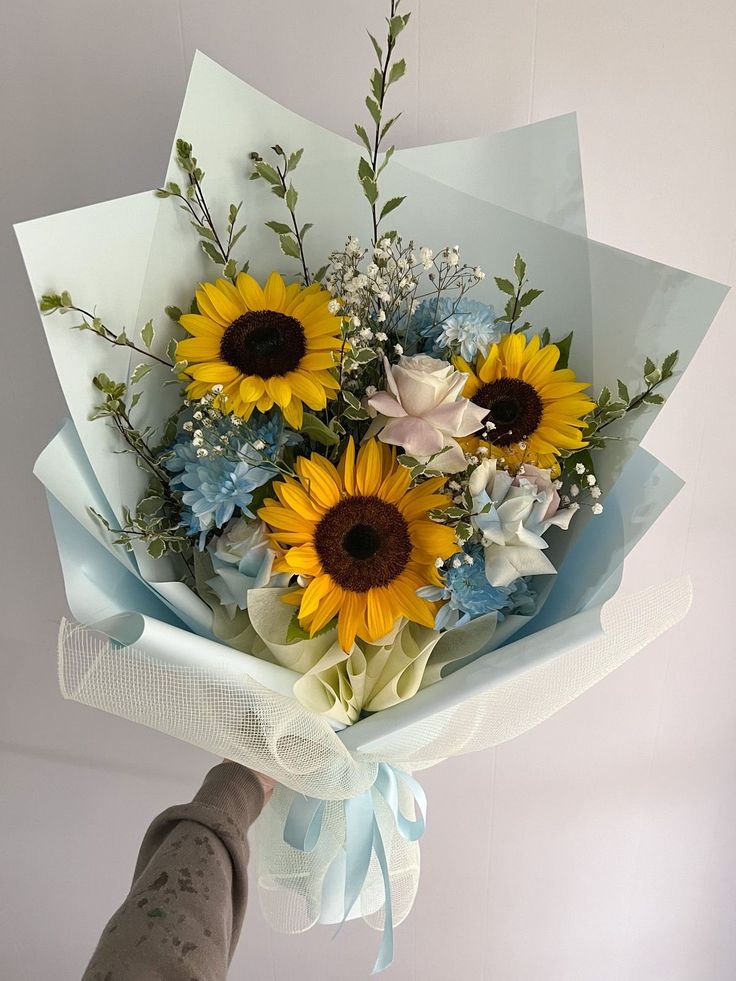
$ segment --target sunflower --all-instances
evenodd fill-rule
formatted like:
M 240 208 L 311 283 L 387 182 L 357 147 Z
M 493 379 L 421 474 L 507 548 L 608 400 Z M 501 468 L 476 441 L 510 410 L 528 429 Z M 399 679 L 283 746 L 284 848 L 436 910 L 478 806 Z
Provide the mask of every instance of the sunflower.
M 517 469 L 525 462 L 559 473 L 558 457 L 563 452 L 572 452 L 587 446 L 582 437 L 586 416 L 595 406 L 594 401 L 582 393 L 589 385 L 578 381 L 572 369 L 555 369 L 561 353 L 555 344 L 540 346 L 540 337 L 534 336 L 528 342 L 522 333 L 505 335 L 497 344 L 493 344 L 487 356 L 477 358 L 474 369 L 460 357 L 455 359 L 455 366 L 469 375 L 462 395 L 489 411 L 481 428 L 464 442 L 466 449 L 474 450 L 480 445 L 486 445 L 495 457 L 503 458 L 511 470 Z
M 299 430 L 303 420 L 303 404 L 314 410 L 324 409 L 328 398 L 334 398 L 339 385 L 330 370 L 336 364 L 336 353 L 342 345 L 339 319 L 328 313 L 330 294 L 316 283 L 303 289 L 298 283 L 286 286 L 281 276 L 273 272 L 262 289 L 254 277 L 240 273 L 235 284 L 225 279 L 203 284 L 195 293 L 199 314 L 184 314 L 179 321 L 191 336 L 177 344 L 177 360 L 187 361 L 185 372 L 192 380 L 187 389 L 188 398 L 199 399 L 215 386 L 223 386 L 215 402 L 218 408 L 248 419 L 256 407 L 263 413 L 278 404 L 288 424 Z
M 278 500 L 267 499 L 258 514 L 272 530 L 271 538 L 284 550 L 273 569 L 309 579 L 309 584 L 286 595 L 286 601 L 298 606 L 298 620 L 311 637 L 338 616 L 338 639 L 344 651 L 350 652 L 356 637 L 372 643 L 387 634 L 399 617 L 433 628 L 438 605 L 416 595 L 419 587 L 443 584 L 436 562 L 458 551 L 453 528 L 428 519 L 427 511 L 451 504 L 450 497 L 439 492 L 446 479 L 439 475 L 409 490 L 411 471 L 397 464 L 395 450 L 371 438 L 357 452 L 350 438 L 337 467 L 318 454 L 296 460 L 297 479 L 288 477 L 272 485 Z

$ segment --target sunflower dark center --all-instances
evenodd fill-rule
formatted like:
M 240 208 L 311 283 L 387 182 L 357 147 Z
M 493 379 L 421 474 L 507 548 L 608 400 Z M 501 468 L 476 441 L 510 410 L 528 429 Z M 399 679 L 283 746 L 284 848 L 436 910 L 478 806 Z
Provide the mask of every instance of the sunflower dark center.
M 394 505 L 372 496 L 356 496 L 342 500 L 327 512 L 317 526 L 315 533 L 315 546 L 324 569 L 340 587 L 352 592 L 365 592 L 369 589 L 387 585 L 400 575 L 408 563 L 411 551 L 411 543 L 406 520 Z
M 502 378 L 482 386 L 471 399 L 474 403 L 489 410 L 478 433 L 497 446 L 508 446 L 529 437 L 538 427 L 541 421 L 543 412 L 543 402 L 534 387 L 520 379 L 512 378 Z M 486 431 L 485 426 L 490 421 L 496 428 Z
M 220 344 L 220 354 L 223 360 L 246 375 L 255 375 L 262 378 L 284 375 L 295 369 L 306 352 L 306 344 L 303 327 L 296 319 L 278 311 L 263 310 L 247 312 L 229 325 L 224 332 Z

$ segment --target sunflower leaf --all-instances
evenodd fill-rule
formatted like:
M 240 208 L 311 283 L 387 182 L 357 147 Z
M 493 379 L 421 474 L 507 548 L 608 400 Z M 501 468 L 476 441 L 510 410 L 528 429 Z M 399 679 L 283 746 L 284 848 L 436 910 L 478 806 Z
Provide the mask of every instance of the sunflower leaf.
M 557 363 L 556 368 L 560 369 L 564 369 L 568 367 L 569 359 L 573 337 L 573 332 L 571 332 L 559 341 L 555 342 L 560 352 L 560 356 Z

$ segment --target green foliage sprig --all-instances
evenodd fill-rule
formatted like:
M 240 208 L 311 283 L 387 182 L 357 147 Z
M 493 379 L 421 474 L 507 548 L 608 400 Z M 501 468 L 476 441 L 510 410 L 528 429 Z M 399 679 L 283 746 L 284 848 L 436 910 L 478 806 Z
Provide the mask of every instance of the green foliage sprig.
M 401 0 L 391 0 L 390 13 L 386 19 L 387 29 L 385 52 L 375 37 L 368 33 L 379 63 L 371 75 L 370 92 L 365 101 L 373 124 L 373 131 L 370 136 L 364 126 L 355 123 L 355 129 L 369 156 L 361 156 L 358 171 L 358 178 L 371 208 L 373 231 L 373 244 L 378 243 L 380 222 L 403 202 L 404 196 L 389 198 L 378 211 L 379 193 L 379 179 L 395 150 L 395 145 L 390 145 L 385 152 L 380 166 L 378 161 L 383 141 L 390 129 L 400 117 L 401 112 L 384 120 L 384 106 L 388 89 L 406 74 L 406 59 L 394 60 L 394 53 L 398 37 L 408 24 L 411 14 L 398 14 Z
M 191 144 L 182 139 L 176 139 L 176 155 L 177 163 L 187 177 L 187 185 L 183 191 L 179 184 L 173 181 L 168 182 L 165 188 L 158 188 L 155 193 L 160 198 L 176 197 L 183 203 L 179 206 L 190 214 L 192 225 L 198 233 L 202 250 L 216 265 L 223 266 L 223 275 L 234 281 L 237 274 L 237 266 L 231 255 L 233 248 L 246 229 L 246 224 L 237 225 L 242 203 L 229 205 L 225 234 L 220 235 L 213 219 L 202 188 L 205 175 L 193 154 Z
M 597 405 L 588 418 L 584 437 L 592 448 L 602 448 L 608 439 L 616 438 L 609 435 L 601 435 L 602 431 L 615 422 L 630 413 L 646 405 L 662 405 L 666 401 L 664 396 L 655 390 L 672 377 L 679 357 L 679 351 L 673 351 L 658 366 L 650 357 L 646 358 L 642 371 L 643 387 L 638 393 L 632 396 L 627 385 L 618 379 L 615 397 L 607 386 L 603 388 L 597 400 Z
M 175 367 L 172 360 L 163 359 L 151 351 L 155 333 L 152 319 L 148 321 L 141 330 L 141 337 L 146 349 L 139 346 L 129 338 L 125 330 L 116 333 L 104 324 L 102 320 L 93 313 L 74 304 L 69 291 L 63 291 L 58 294 L 44 294 L 39 301 L 39 309 L 43 316 L 55 311 L 63 315 L 74 311 L 84 318 L 80 324 L 73 325 L 72 329 L 83 331 L 87 330 L 91 331 L 112 345 L 126 347 L 169 368 Z
M 264 180 L 269 184 L 273 194 L 283 200 L 291 219 L 291 226 L 279 220 L 266 221 L 265 225 L 277 234 L 282 254 L 301 261 L 304 285 L 309 285 L 312 279 L 307 265 L 304 248 L 304 239 L 309 230 L 313 227 L 313 223 L 298 224 L 296 213 L 298 194 L 291 179 L 287 182 L 287 176 L 295 171 L 302 157 L 303 149 L 299 149 L 292 153 L 288 153 L 278 143 L 271 148 L 278 158 L 275 166 L 268 163 L 256 151 L 250 154 L 254 169 L 250 176 L 251 180 Z M 315 281 L 321 281 L 326 271 L 326 266 L 320 269 L 314 277 Z
M 522 332 L 528 330 L 533 325 L 528 321 L 519 326 L 515 325 L 530 304 L 544 292 L 539 289 L 524 289 L 528 284 L 526 273 L 527 268 L 526 263 L 520 254 L 517 254 L 514 263 L 514 269 L 515 283 L 508 279 L 501 277 L 494 277 L 497 286 L 501 292 L 508 296 L 503 316 L 496 318 L 495 323 L 508 323 L 510 332 Z

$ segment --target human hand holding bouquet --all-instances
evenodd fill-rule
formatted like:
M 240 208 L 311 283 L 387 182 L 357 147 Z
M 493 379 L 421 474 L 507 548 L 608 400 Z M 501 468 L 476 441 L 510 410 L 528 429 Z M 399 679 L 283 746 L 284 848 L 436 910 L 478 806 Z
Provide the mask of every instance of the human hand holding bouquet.
M 523 215 L 471 193 L 478 175 L 458 163 L 457 188 L 448 184 L 439 148 L 398 152 L 384 142 L 397 117 L 386 115 L 387 95 L 406 70 L 395 49 L 409 18 L 393 1 L 366 104 L 371 126 L 355 126 L 364 151 L 291 115 L 200 57 L 196 62 L 169 177 L 156 194 L 56 218 L 22 227 L 19 232 L 73 420 L 42 455 L 37 471 L 47 485 L 72 611 L 96 632 L 65 624 L 60 641 L 63 693 L 174 734 L 250 766 L 279 783 L 261 829 L 260 887 L 272 922 L 289 930 L 361 915 L 387 927 L 378 966 L 390 962 L 391 926 L 409 912 L 417 884 L 424 797 L 410 773 L 450 755 L 497 744 L 534 725 L 581 692 L 684 614 L 689 594 L 683 583 L 629 602 L 611 602 L 624 556 L 677 490 L 677 479 L 636 447 L 681 363 L 687 363 L 723 295 L 720 287 L 581 239 L 579 203 L 554 220 L 530 201 Z M 560 195 L 549 132 L 529 127 L 513 151 L 546 161 L 530 199 Z M 474 149 L 501 174 L 512 168 L 509 145 L 484 140 Z M 109 284 L 105 253 L 130 272 L 122 294 Z M 575 136 L 560 122 L 555 130 L 566 166 Z M 201 105 L 221 106 L 222 125 L 213 133 Z M 87 235 L 100 241 L 99 258 L 82 251 Z

